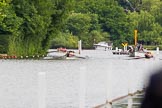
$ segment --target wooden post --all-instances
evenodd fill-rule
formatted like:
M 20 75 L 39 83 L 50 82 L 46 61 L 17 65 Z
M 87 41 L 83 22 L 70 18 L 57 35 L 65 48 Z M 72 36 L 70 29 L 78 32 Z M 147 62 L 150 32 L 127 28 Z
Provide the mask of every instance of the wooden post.
M 132 108 L 133 100 L 132 95 L 130 93 L 128 99 L 128 104 L 127 108 Z
M 78 41 L 78 48 L 79 54 L 81 54 L 82 48 L 82 41 L 80 41 L 82 40 Z
M 106 104 L 106 108 L 112 108 L 112 103 L 111 102 L 107 102 Z
M 85 103 L 86 89 L 86 67 L 80 67 L 80 82 L 79 95 L 79 108 L 85 108 Z
M 82 40 L 78 41 L 78 48 L 79 54 L 81 54 L 82 46 L 82 42 L 80 41 Z
M 110 63 L 109 68 L 110 71 L 107 71 L 107 78 L 106 82 L 107 86 L 106 84 L 106 91 L 107 89 L 106 93 L 107 91 L 106 95 L 107 93 L 106 107 L 107 108 L 112 108 L 112 77 L 113 65 L 114 64 Z
M 39 72 L 38 75 L 38 108 L 46 108 L 46 73 L 44 72 Z
M 126 46 L 124 46 L 124 53 L 126 50 Z
M 118 47 L 117 46 L 115 50 L 118 51 Z
M 127 51 L 128 46 L 125 46 L 125 50 Z
M 134 34 L 135 46 L 137 45 L 137 30 L 134 30 Z
M 159 54 L 159 48 L 158 46 L 156 50 L 157 54 Z
M 132 82 L 134 79 L 134 78 L 131 71 L 130 72 L 129 70 L 127 75 L 129 76 L 128 81 L 128 102 L 127 100 L 128 103 L 127 108 L 132 108 L 133 100 L 133 96 L 132 98 L 133 94 L 134 91 L 133 90 Z M 130 68 L 134 67 L 134 65 L 132 61 L 127 62 L 130 64 Z

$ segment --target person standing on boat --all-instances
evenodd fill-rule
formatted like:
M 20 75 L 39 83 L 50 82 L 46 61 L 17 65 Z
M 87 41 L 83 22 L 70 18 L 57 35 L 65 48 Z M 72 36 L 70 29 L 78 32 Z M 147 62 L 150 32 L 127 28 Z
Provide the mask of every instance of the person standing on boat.
M 141 43 L 139 46 L 139 51 L 143 51 L 143 45 Z
M 129 52 L 132 53 L 134 52 L 134 47 L 133 46 L 129 46 Z
M 141 44 L 137 43 L 136 48 L 137 52 L 138 51 L 140 50 L 140 45 Z

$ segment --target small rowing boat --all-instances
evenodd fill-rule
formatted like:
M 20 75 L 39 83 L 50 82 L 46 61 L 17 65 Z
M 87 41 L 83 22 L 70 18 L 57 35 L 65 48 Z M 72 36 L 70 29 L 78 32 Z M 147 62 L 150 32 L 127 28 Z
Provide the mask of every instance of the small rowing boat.
M 77 54 L 73 51 L 67 51 L 66 53 L 62 52 L 60 52 L 48 53 L 48 55 L 42 59 L 46 60 L 70 60 L 81 59 L 85 59 L 89 58 L 86 56 L 82 56 Z
M 77 56 L 68 57 L 64 56 L 46 56 L 48 57 L 44 57 L 43 60 L 70 60 L 83 59 L 87 59 L 89 57 L 85 56 L 87 57 Z

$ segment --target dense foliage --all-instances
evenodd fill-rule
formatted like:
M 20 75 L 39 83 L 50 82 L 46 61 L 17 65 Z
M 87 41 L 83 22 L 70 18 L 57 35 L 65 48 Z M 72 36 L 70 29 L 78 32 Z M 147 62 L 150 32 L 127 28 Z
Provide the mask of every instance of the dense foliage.
M 78 40 L 82 40 L 83 44 L 83 48 L 93 48 L 93 44 L 102 41 L 110 41 L 114 43 L 114 45 L 120 47 L 122 42 L 128 42 L 128 44 L 134 44 L 134 30 L 137 29 L 138 31 L 138 42 L 147 45 L 162 45 L 162 0 L 0 0 L 0 53 L 7 53 L 11 55 L 27 55 L 44 54 L 48 48 L 52 47 L 53 48 L 61 47 L 72 48 L 77 48 L 77 44 Z
M 138 31 L 138 42 L 147 45 L 161 45 L 162 43 L 162 10 L 162 1 L 158 0 L 104 0 L 75 0 L 74 8 L 67 19 L 67 22 L 63 31 L 61 32 L 68 33 L 69 33 L 79 39 L 83 40 L 83 47 L 86 48 L 92 48 L 94 42 L 96 43 L 100 41 L 111 41 L 113 42 L 115 46 L 121 47 L 121 43 L 126 42 L 128 42 L 128 44 L 134 44 L 134 30 L 137 29 Z
M 4 39 L 1 38 L 1 47 L 6 48 L 2 50 L 10 55 L 27 55 L 44 54 L 49 47 L 50 46 L 50 42 L 58 33 L 63 25 L 64 21 L 69 13 L 72 6 L 71 7 L 72 0 L 20 0 L 1 0 L 0 3 L 1 7 L 0 8 L 1 17 L 0 18 L 0 37 L 3 37 Z

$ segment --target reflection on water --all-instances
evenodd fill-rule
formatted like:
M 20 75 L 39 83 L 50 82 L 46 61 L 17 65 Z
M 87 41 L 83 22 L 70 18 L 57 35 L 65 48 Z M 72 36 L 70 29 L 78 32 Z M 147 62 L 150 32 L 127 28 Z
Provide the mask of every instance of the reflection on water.
M 87 108 L 91 108 L 92 107 L 106 102 L 107 97 L 115 98 L 119 96 L 127 94 L 128 92 L 132 92 L 142 88 L 147 78 L 150 74 L 152 69 L 156 68 L 161 62 L 158 55 L 156 58 L 150 59 L 127 60 L 128 58 L 127 56 L 119 55 L 114 55 L 109 51 L 101 51 L 86 50 L 81 53 L 84 55 L 88 55 L 90 59 L 74 60 L 0 60 L 0 102 L 0 108 L 38 108 L 38 72 L 46 72 L 46 78 L 47 96 L 46 98 L 47 108 L 78 108 L 79 104 L 79 77 L 80 67 L 86 68 L 86 74 L 85 72 L 86 80 L 85 79 L 86 90 L 85 103 Z

